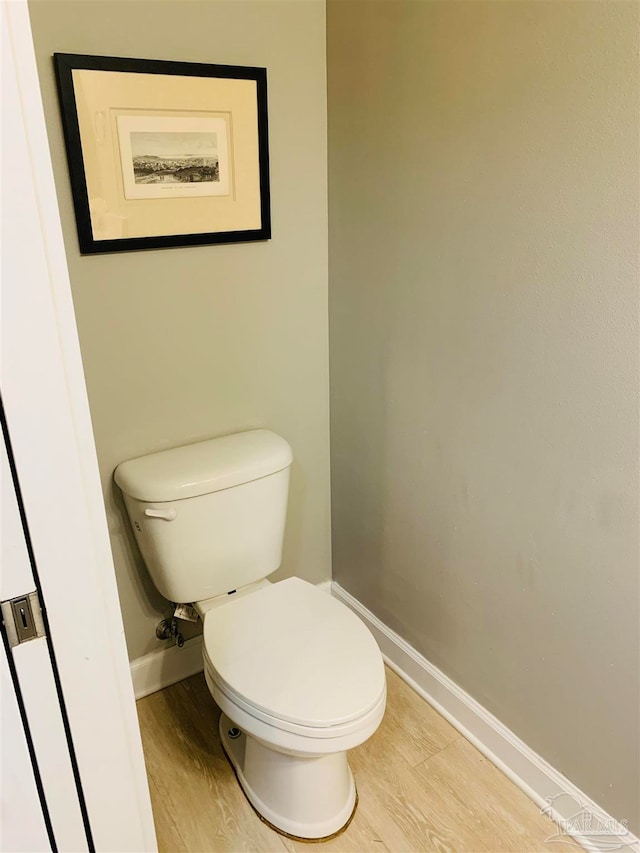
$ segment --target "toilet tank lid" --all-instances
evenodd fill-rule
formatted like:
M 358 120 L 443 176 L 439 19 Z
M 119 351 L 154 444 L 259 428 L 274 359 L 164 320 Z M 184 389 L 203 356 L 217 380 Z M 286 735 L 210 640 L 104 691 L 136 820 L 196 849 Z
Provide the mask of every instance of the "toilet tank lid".
M 174 501 L 203 495 L 253 481 L 287 468 L 292 463 L 292 451 L 287 441 L 269 430 L 259 429 L 220 437 L 147 455 L 121 463 L 116 469 L 114 475 L 115 482 L 125 494 L 134 499 L 152 502 Z

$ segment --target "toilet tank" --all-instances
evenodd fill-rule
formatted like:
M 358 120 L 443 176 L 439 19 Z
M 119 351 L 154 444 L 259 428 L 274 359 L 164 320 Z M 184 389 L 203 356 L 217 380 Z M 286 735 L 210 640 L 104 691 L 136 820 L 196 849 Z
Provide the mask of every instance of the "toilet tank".
M 158 591 L 169 600 L 182 603 L 201 601 L 236 589 L 266 577 L 280 566 L 287 504 L 291 448 L 284 439 L 269 430 L 254 430 L 200 442 L 140 457 L 120 464 L 113 476 L 122 491 L 132 528 L 149 572 Z

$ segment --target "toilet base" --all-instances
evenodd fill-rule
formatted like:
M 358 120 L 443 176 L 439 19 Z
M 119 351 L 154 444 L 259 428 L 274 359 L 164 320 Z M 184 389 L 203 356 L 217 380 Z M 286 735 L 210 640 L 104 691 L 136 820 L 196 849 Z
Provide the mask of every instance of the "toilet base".
M 242 731 L 234 739 L 228 732 L 237 727 L 226 715 L 222 713 L 219 726 L 221 742 L 245 795 L 262 820 L 280 833 L 302 841 L 324 841 L 342 832 L 352 820 L 357 804 L 355 783 L 344 752 L 313 756 L 298 756 L 276 751 Z

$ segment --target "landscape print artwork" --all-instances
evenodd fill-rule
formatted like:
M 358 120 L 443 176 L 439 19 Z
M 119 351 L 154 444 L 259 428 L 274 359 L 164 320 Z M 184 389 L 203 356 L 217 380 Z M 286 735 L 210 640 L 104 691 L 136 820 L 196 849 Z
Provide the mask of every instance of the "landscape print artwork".
M 117 120 L 124 193 L 126 199 L 148 199 L 205 196 L 229 195 L 229 171 L 226 122 L 223 118 L 135 116 L 118 116 Z
M 219 182 L 219 160 L 217 152 L 217 133 L 179 132 L 131 132 L 132 163 L 135 184 L 209 182 Z

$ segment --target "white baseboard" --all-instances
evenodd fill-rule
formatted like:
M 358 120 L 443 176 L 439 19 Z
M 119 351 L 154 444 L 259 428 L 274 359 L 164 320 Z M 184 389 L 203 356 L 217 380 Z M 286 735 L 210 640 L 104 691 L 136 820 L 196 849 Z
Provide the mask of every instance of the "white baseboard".
M 361 618 L 373 633 L 389 666 L 410 686 L 428 702 L 557 823 L 561 836 L 571 835 L 584 849 L 597 853 L 615 850 L 640 852 L 640 842 L 623 824 L 615 820 L 537 754 L 488 711 L 401 638 L 338 584 L 333 581 L 330 592 Z
M 132 661 L 130 666 L 135 698 L 139 699 L 171 685 L 203 670 L 202 637 L 198 636 L 186 641 L 182 649 L 175 645 L 164 647 Z

